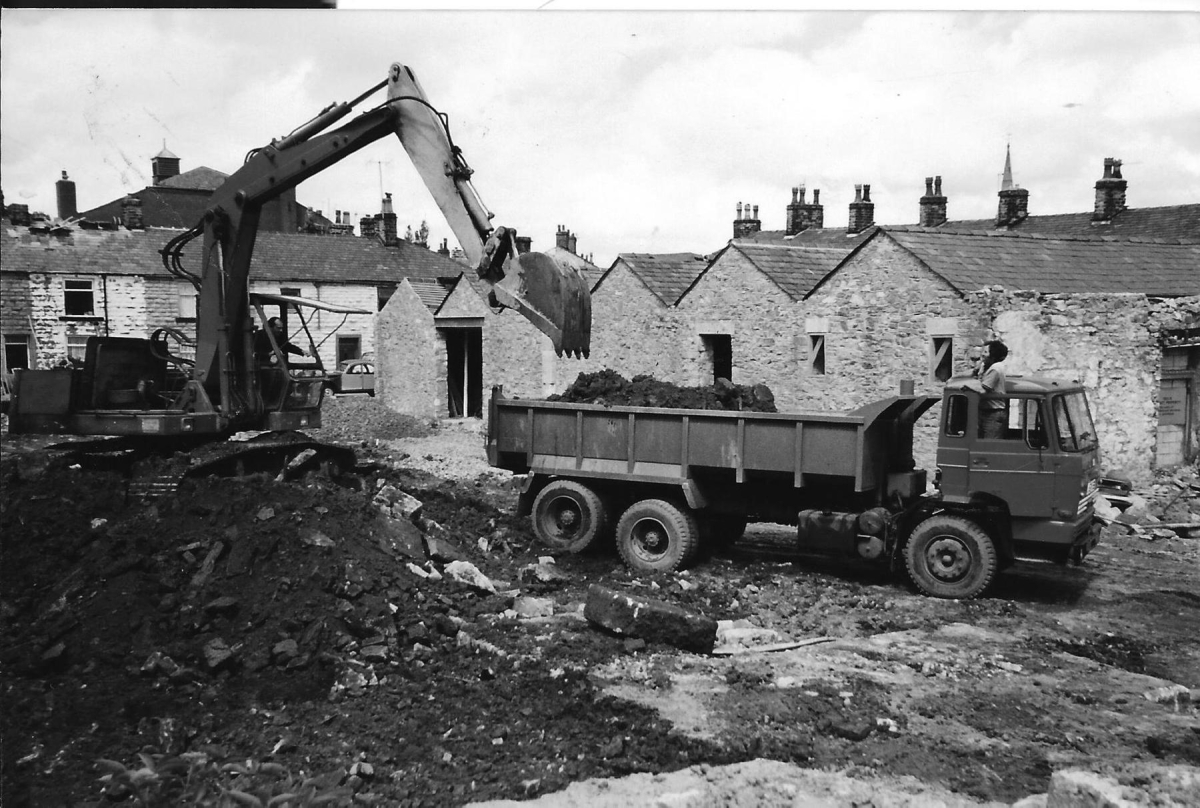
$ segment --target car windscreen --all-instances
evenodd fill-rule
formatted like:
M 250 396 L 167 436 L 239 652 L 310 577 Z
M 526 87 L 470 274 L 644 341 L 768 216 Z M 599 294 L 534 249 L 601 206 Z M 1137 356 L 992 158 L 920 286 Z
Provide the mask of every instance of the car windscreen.
M 1083 392 L 1075 392 L 1054 397 L 1053 408 L 1061 450 L 1069 452 L 1082 452 L 1096 448 L 1097 444 L 1096 432 L 1089 410 L 1086 397 Z

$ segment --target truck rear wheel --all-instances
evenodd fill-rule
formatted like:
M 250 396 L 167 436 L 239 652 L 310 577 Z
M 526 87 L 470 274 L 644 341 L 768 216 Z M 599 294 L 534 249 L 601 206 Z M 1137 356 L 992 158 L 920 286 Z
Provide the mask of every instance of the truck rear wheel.
M 974 523 L 961 517 L 943 514 L 928 518 L 917 526 L 906 545 L 905 556 L 907 569 L 914 584 L 925 594 L 941 598 L 968 599 L 977 596 L 990 585 L 998 569 L 998 558 L 994 544 L 985 531 Z
M 661 572 L 677 570 L 692 561 L 699 547 L 699 530 L 696 519 L 692 512 L 664 500 L 646 499 L 635 503 L 624 512 L 617 525 L 617 546 L 622 559 L 631 569 L 650 572 Z
M 569 480 L 554 480 L 539 492 L 532 506 L 532 521 L 535 534 L 544 544 L 553 549 L 577 553 L 593 545 L 606 531 L 609 519 L 607 509 L 598 494 L 588 487 Z

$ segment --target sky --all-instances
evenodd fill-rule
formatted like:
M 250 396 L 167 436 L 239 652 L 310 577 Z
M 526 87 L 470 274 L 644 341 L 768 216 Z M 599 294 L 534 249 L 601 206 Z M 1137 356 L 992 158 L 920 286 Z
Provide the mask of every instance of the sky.
M 289 133 L 332 102 L 349 101 L 385 78 L 392 62 L 408 64 L 451 127 L 495 224 L 514 227 L 540 250 L 551 249 L 560 226 L 577 236 L 577 252 L 605 269 L 622 253 L 717 252 L 730 239 L 738 204 L 757 205 L 763 230 L 782 230 L 793 186 L 820 190 L 826 228 L 845 228 L 856 184 L 870 184 L 877 224 L 915 224 L 927 176 L 941 175 L 950 219 L 994 217 L 1006 149 L 1010 147 L 1014 182 L 1027 190 L 1033 215 L 1090 211 L 1105 157 L 1122 159 L 1128 206 L 1138 208 L 1200 202 L 1200 17 L 1196 10 L 1019 12 L 951 10 L 864 11 L 584 10 L 544 2 L 542 10 L 490 9 L 443 11 L 358 7 L 348 0 L 332 10 L 3 9 L 0 19 L 0 182 L 5 202 L 56 215 L 55 182 L 66 170 L 82 211 L 151 185 L 151 158 L 165 147 L 180 158 L 183 172 L 203 165 L 232 174 L 249 150 Z M 350 211 L 353 221 L 379 211 L 383 193 L 391 193 L 401 231 L 428 222 L 431 246 L 454 238 L 398 142 L 390 135 L 299 186 L 296 198 L 332 218 L 335 210 Z

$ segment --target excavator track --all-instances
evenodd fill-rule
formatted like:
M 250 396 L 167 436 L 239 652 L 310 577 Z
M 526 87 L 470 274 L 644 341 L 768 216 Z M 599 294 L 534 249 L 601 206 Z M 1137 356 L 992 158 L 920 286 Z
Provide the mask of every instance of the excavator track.
M 88 469 L 118 471 L 129 476 L 127 496 L 132 499 L 154 499 L 174 493 L 185 479 L 209 476 L 239 477 L 254 474 L 269 474 L 280 480 L 297 479 L 314 472 L 333 477 L 352 471 L 357 463 L 355 452 L 349 447 L 317 441 L 301 433 L 264 433 L 241 439 L 237 437 L 219 441 L 178 441 L 164 447 L 163 442 L 132 438 L 115 438 L 59 444 L 49 447 L 60 462 L 79 465 Z

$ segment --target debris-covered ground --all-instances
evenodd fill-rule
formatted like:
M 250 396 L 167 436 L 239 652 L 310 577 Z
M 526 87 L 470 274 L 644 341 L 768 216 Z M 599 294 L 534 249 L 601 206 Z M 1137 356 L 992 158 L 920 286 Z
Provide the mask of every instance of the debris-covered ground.
M 152 502 L 129 497 L 124 476 L 45 462 L 44 439 L 4 439 L 0 540 L 0 690 L 3 740 L 1 805 L 10 806 L 141 804 L 217 804 L 215 794 L 328 796 L 334 804 L 449 805 L 512 800 L 561 805 L 1006 805 L 1047 791 L 1054 773 L 1083 770 L 1135 805 L 1200 805 L 1200 539 L 1186 529 L 1112 525 L 1082 568 L 1026 564 L 1003 573 L 988 597 L 964 603 L 924 598 L 887 571 L 795 557 L 783 527 L 754 525 L 738 548 L 682 574 L 634 577 L 608 552 L 543 560 L 526 521 L 511 516 L 517 494 L 510 476 L 486 466 L 480 425 L 427 425 L 389 413 L 370 400 L 331 399 L 322 439 L 352 441 L 360 456 L 360 475 L 279 482 L 270 477 L 195 480 Z M 722 622 L 715 654 L 698 654 L 600 631 L 583 617 L 583 605 L 592 584 L 685 607 Z M 1194 471 L 1165 475 L 1130 509 L 1139 524 L 1200 522 Z

